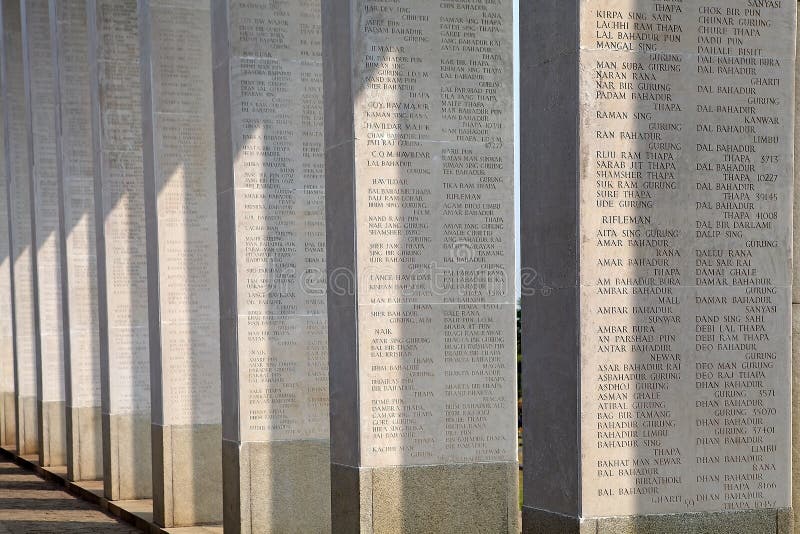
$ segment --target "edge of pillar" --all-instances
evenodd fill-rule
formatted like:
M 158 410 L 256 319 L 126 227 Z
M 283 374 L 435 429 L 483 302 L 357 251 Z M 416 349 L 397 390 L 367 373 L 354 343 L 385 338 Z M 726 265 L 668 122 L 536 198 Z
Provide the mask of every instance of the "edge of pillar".
M 81 407 L 74 407 L 66 405 L 67 457 L 68 479 L 73 482 L 84 481 L 97 481 L 103 479 L 102 422 L 101 406 Z
M 196 527 L 221 524 L 223 519 L 222 474 L 222 424 L 160 425 L 153 423 L 151 429 L 153 460 L 153 501 L 154 523 L 166 528 Z M 218 462 L 208 462 L 208 458 L 220 458 Z
M 152 499 L 152 481 L 151 428 L 150 415 L 141 413 L 125 414 L 112 414 L 102 413 L 103 465 L 105 495 L 110 501 Z
M 46 467 L 67 465 L 66 405 L 65 401 L 49 401 L 37 400 L 39 452 L 39 463 Z
M 2 426 L 2 436 L 0 436 L 0 441 L 4 444 L 16 444 L 16 438 L 15 393 L 12 391 L 2 392 L 2 421 L 0 421 L 0 425 Z
M 264 442 L 241 442 L 223 439 L 223 482 L 225 534 L 260 534 L 292 532 L 312 532 L 320 534 L 331 532 L 330 463 L 330 445 L 328 440 L 295 440 Z M 332 532 L 349 532 L 335 529 Z
M 25 396 L 15 395 L 16 424 L 16 441 L 15 445 L 18 454 L 23 455 L 38 455 L 38 415 L 37 400 L 35 396 Z

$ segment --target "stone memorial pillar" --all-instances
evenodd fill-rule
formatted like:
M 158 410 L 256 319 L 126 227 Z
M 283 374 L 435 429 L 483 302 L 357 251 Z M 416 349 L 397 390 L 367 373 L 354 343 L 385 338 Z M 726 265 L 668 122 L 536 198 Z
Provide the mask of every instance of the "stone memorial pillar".
M 89 52 L 93 141 L 101 371 L 104 478 L 106 498 L 120 500 L 151 498 L 152 493 L 150 411 L 150 371 L 148 347 L 148 309 L 145 234 L 138 21 L 136 0 L 87 0 L 87 9 L 90 41 Z
M 323 0 L 323 21 L 329 338 L 331 390 L 332 511 L 334 532 L 518 532 L 515 296 L 512 3 L 493 0 L 464 2 Z
M 796 164 L 794 169 L 793 212 L 793 278 L 792 301 L 792 443 L 792 506 L 794 514 L 794 527 L 796 533 L 800 527 L 800 226 L 800 169 Z M 797 118 L 800 114 L 800 95 L 796 94 L 794 103 L 795 129 L 794 146 L 795 154 L 800 153 L 798 146 L 800 139 L 800 122 Z M 795 63 L 795 89 L 800 81 L 800 68 Z M 796 32 L 795 58 L 800 50 L 800 33 Z
M 676 2 L 548 0 L 521 4 L 522 245 L 523 275 L 535 275 L 548 291 L 523 286 L 524 493 L 523 526 L 529 533 L 708 532 L 788 533 L 791 527 L 791 384 L 790 321 L 795 3 L 734 0 L 714 4 L 698 0 Z
M 322 148 L 322 77 L 319 1 L 276 4 L 268 1 L 213 0 L 211 5 L 215 103 L 221 311 L 224 514 L 225 532 L 330 532 L 328 385 L 325 284 L 324 162 Z
M 48 0 L 21 0 L 22 30 L 26 108 L 30 123 L 28 134 L 29 172 L 31 179 L 32 225 L 36 247 L 34 279 L 38 310 L 36 317 L 36 357 L 39 458 L 41 467 L 66 465 L 65 395 L 60 262 L 60 238 L 55 136 L 55 83 L 50 35 L 49 9 Z
M 71 481 L 103 479 L 102 461 L 99 331 L 97 303 L 97 269 L 95 225 L 94 186 L 89 79 L 88 34 L 85 0 L 50 0 L 51 46 L 57 81 L 56 102 L 57 162 L 60 209 L 62 285 L 64 289 L 62 306 L 63 310 L 66 398 L 67 475 Z
M 35 333 L 34 263 L 35 259 L 31 223 L 31 202 L 27 144 L 29 123 L 26 111 L 22 51 L 22 35 L 19 0 L 3 0 L 0 4 L 0 17 L 2 21 L 2 91 L 4 112 L 5 156 L 9 201 L 11 208 L 10 218 L 11 237 L 14 343 L 15 416 L 16 452 L 21 455 L 38 454 L 37 395 Z
M 154 509 L 156 523 L 169 528 L 222 522 L 222 457 L 218 270 L 213 95 L 211 68 L 210 0 L 139 0 L 143 98 L 142 102 L 150 332 Z
M 15 441 L 14 361 L 13 316 L 13 294 L 11 280 L 11 265 L 13 261 L 11 250 L 10 222 L 11 206 L 8 200 L 8 175 L 6 163 L 5 144 L 5 133 L 2 123 L 4 112 L 4 101 L 0 93 L 0 309 L 5 310 L 0 316 L 0 445 L 5 448 L 13 448 Z

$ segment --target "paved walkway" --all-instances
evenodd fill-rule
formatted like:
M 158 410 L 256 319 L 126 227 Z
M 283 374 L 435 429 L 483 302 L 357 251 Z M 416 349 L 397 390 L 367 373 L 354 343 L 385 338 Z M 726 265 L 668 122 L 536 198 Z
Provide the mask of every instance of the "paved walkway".
M 118 534 L 141 534 L 141 532 L 105 514 L 89 503 L 74 497 L 55 486 L 5 460 L 0 460 L 0 534 L 97 534 L 101 533 Z

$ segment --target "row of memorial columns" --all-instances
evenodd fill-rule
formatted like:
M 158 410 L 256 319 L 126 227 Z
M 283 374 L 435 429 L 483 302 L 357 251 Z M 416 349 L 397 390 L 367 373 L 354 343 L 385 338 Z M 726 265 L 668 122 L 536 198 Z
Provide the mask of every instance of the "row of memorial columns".
M 521 3 L 519 22 L 507 0 L 0 0 L 0 138 L 0 442 L 45 467 L 65 466 L 70 481 L 102 481 L 106 500 L 152 502 L 154 523 L 166 527 L 224 524 L 225 532 L 526 532 L 530 533 L 693 532 L 791 533 L 792 308 L 798 306 L 791 281 L 795 3 L 730 0 L 723 9 L 700 0 L 666 1 L 547 0 Z M 516 167 L 521 175 L 524 502 L 520 526 L 517 388 L 515 186 Z M 520 24 L 520 99 L 513 89 L 513 25 Z M 514 162 L 514 106 L 520 110 L 522 163 Z

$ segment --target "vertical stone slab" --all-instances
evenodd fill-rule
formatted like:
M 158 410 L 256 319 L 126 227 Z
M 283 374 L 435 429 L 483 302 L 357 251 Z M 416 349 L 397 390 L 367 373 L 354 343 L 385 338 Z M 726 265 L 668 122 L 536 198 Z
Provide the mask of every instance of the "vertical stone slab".
M 697 0 L 674 2 L 549 1 L 521 4 L 522 274 L 535 274 L 547 290 L 523 287 L 525 475 L 524 532 L 744 532 L 760 534 L 789 531 L 791 499 L 791 315 L 792 150 L 796 3 L 735 0 L 716 5 Z
M 63 293 L 62 310 L 64 334 L 67 454 L 67 476 L 72 481 L 103 479 L 99 334 L 99 323 L 97 303 L 97 264 L 96 251 L 94 189 L 88 49 L 89 45 L 85 0 L 49 0 L 52 54 L 57 80 L 56 103 L 56 135 L 61 238 L 61 268 Z
M 103 435 L 105 497 L 114 500 L 150 498 L 152 493 L 148 332 L 148 313 L 141 116 L 141 99 L 137 0 L 87 0 L 87 8 L 90 42 L 91 89 L 96 223 Z
M 28 134 L 29 170 L 31 181 L 32 225 L 36 247 L 34 279 L 38 313 L 36 317 L 36 368 L 38 387 L 37 405 L 39 430 L 39 461 L 42 466 L 66 465 L 65 397 L 60 260 L 60 238 L 55 136 L 55 81 L 52 59 L 48 0 L 21 0 L 22 30 L 26 109 L 31 124 Z
M 210 2 L 206 0 L 139 0 L 142 77 L 142 107 L 147 245 L 152 407 L 153 489 L 155 522 L 164 527 L 176 527 L 222 522 L 222 455 L 218 269 L 213 100 L 211 65 Z
M 332 510 L 334 532 L 518 532 L 516 378 L 512 28 L 512 3 L 489 0 L 466 2 L 323 0 L 323 26 L 329 335 L 331 391 Z
M 318 1 L 275 4 L 267 1 L 212 0 L 212 24 L 219 233 L 222 358 L 224 521 L 226 532 L 330 532 L 328 387 L 326 302 L 324 289 L 325 245 L 322 138 L 320 8 Z
M 11 265 L 13 261 L 11 250 L 11 208 L 8 195 L 8 175 L 6 163 L 5 142 L 5 131 L 3 127 L 4 101 L 0 92 L 0 309 L 5 310 L 0 316 L 0 444 L 5 448 L 14 447 L 15 439 L 14 363 L 13 312 L 13 294 L 11 280 Z M 0 74 L 0 84 L 3 79 Z
M 20 3 L 16 0 L 2 0 L 0 6 L 3 32 L 2 79 L 6 165 L 9 201 L 12 207 L 10 219 L 11 235 L 14 342 L 14 359 L 16 452 L 21 455 L 38 454 L 37 394 L 35 328 L 34 263 L 35 259 L 31 221 L 31 193 L 27 146 L 29 122 L 26 112 Z
M 792 319 L 792 435 L 792 506 L 794 513 L 794 523 L 795 533 L 800 527 L 800 393 L 800 340 L 800 246 L 798 242 L 800 238 L 800 200 L 798 196 L 800 177 L 796 164 L 794 168 L 793 209 L 793 248 Z M 794 104 L 795 128 L 794 146 L 795 154 L 798 154 L 798 146 L 800 123 L 797 119 L 800 108 L 800 96 L 796 92 Z M 795 59 L 800 51 L 800 32 L 796 32 Z M 795 68 L 795 89 L 800 81 L 800 72 L 796 61 Z

